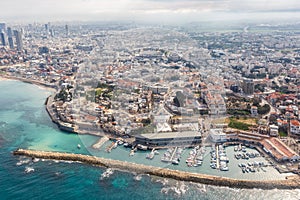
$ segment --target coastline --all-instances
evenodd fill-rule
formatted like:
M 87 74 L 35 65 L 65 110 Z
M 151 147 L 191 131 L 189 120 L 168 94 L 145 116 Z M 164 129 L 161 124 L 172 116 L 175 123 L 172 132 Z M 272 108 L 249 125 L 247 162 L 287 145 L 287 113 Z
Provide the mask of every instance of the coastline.
M 265 181 L 247 180 L 241 180 L 223 177 L 188 172 L 157 167 L 152 166 L 148 166 L 141 164 L 108 159 L 87 155 L 67 153 L 41 151 L 18 149 L 13 152 L 14 155 L 31 157 L 34 158 L 38 158 L 60 160 L 72 161 L 79 162 L 86 164 L 105 167 L 110 168 L 114 168 L 127 171 L 151 175 L 160 177 L 169 178 L 182 181 L 188 181 L 205 184 L 212 185 L 229 187 L 238 188 L 244 188 L 251 189 L 255 188 L 266 189 L 300 189 L 300 177 L 296 175 L 287 177 L 285 180 L 269 180 Z
M 44 89 L 54 92 L 58 91 L 57 90 L 57 86 L 55 85 L 44 83 L 40 81 L 28 79 L 23 78 L 19 77 L 11 76 L 0 74 L 0 81 L 4 81 L 13 80 L 20 81 L 26 83 L 33 84 L 40 88 Z

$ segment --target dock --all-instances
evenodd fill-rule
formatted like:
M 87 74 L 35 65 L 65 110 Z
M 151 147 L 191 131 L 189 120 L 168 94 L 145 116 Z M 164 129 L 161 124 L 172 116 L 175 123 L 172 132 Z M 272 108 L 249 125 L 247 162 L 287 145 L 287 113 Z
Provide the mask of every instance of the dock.
M 110 139 L 109 138 L 105 136 L 104 136 L 100 138 L 96 143 L 92 145 L 92 148 L 96 149 L 100 149 L 104 144 L 106 142 Z
M 109 145 L 106 149 L 106 150 L 109 154 L 114 147 L 116 143 L 117 142 L 112 142 L 111 145 Z
M 217 160 L 216 165 L 216 169 L 219 169 L 220 167 L 219 153 L 219 147 L 220 146 L 216 145 L 216 162 Z
M 177 151 L 178 146 L 177 148 L 176 146 L 171 156 L 170 161 L 171 162 L 172 162 Z
M 134 155 L 137 150 L 137 146 L 132 149 L 131 150 L 129 156 L 134 156 Z

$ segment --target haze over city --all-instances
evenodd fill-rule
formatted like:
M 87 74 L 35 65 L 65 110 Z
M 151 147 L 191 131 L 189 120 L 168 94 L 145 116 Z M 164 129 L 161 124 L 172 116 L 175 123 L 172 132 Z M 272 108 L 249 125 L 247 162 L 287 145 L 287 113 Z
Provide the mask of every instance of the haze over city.
M 172 199 L 248 199 L 259 200 L 278 199 L 299 200 L 300 192 L 300 0 L 74 0 L 2 0 L 0 7 L 0 156 L 0 193 L 1 199 L 127 199 L 135 200 Z
M 23 22 L 34 21 L 38 22 L 45 21 L 72 21 L 76 20 L 83 21 L 124 21 L 149 22 L 172 23 L 183 23 L 199 21 L 212 21 L 237 20 L 279 20 L 299 19 L 300 5 L 299 0 L 280 0 L 276 1 L 246 0 L 242 1 L 234 0 L 141 0 L 137 1 L 133 0 L 105 0 L 101 1 L 93 0 L 66 0 L 62 1 L 54 0 L 13 0 L 2 2 L 0 9 L 1 17 L 3 21 Z

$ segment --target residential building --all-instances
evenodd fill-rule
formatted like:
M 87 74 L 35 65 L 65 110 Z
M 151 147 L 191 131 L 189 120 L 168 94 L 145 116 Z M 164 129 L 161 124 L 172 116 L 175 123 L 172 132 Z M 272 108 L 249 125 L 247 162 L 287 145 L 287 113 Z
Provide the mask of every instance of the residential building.
M 278 129 L 279 127 L 275 125 L 270 125 L 269 128 L 269 132 L 270 136 L 272 136 L 277 137 L 278 135 Z
M 294 135 L 300 135 L 300 122 L 297 120 L 291 120 L 290 123 L 290 133 Z

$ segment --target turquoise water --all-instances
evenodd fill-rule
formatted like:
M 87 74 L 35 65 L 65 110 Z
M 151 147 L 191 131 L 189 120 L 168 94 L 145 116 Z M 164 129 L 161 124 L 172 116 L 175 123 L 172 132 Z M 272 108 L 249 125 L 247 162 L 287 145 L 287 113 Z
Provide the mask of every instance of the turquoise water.
M 165 179 L 144 175 L 140 177 L 128 172 L 121 172 L 115 170 L 113 174 L 107 178 L 100 180 L 101 175 L 106 169 L 76 163 L 72 163 L 48 161 L 43 161 L 33 162 L 27 158 L 15 157 L 10 153 L 17 148 L 28 148 L 42 150 L 47 150 L 64 151 L 76 153 L 94 154 L 105 157 L 112 157 L 116 159 L 134 161 L 139 163 L 150 164 L 160 166 L 164 164 L 159 161 L 160 155 L 151 161 L 145 159 L 145 153 L 141 152 L 133 157 L 129 157 L 128 149 L 120 147 L 114 150 L 110 154 L 106 153 L 102 150 L 93 150 L 89 147 L 99 138 L 92 136 L 80 136 L 61 132 L 50 120 L 44 108 L 44 103 L 45 99 L 51 92 L 32 85 L 14 81 L 0 81 L 0 153 L 1 157 L 0 172 L 0 199 L 122 199 L 300 199 L 300 190 L 284 190 L 236 189 L 203 185 Z M 231 169 L 228 173 L 220 174 L 227 176 L 242 176 L 232 161 Z M 220 175 L 219 171 L 211 171 L 205 163 L 202 167 L 189 169 Z M 280 176 L 271 168 L 265 173 L 269 174 L 269 179 Z M 26 173 L 25 169 L 29 167 L 34 168 L 33 172 Z M 182 164 L 176 167 L 186 169 L 184 160 Z M 81 144 L 82 148 L 78 149 L 76 144 Z M 228 148 L 228 155 L 232 149 Z M 261 176 L 258 172 L 256 176 Z M 175 166 L 169 166 L 171 169 Z

